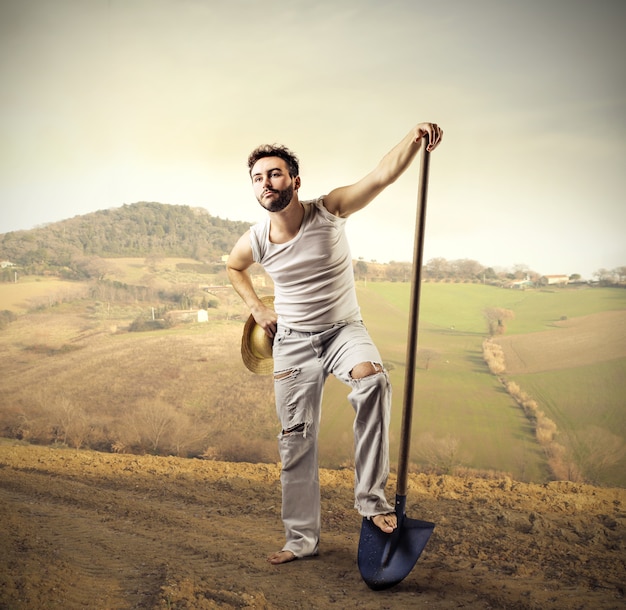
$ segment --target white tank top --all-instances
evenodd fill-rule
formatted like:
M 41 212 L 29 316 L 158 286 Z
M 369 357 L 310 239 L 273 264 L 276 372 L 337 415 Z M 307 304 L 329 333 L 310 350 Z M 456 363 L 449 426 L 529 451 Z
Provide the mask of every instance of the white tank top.
M 316 200 L 304 201 L 304 217 L 298 234 L 288 242 L 280 244 L 271 243 L 269 239 L 270 218 L 251 227 L 251 244 L 254 260 L 262 265 L 274 282 L 275 300 L 274 305 L 280 323 L 295 330 L 308 331 L 324 330 L 339 322 L 361 320 L 355 289 L 351 255 L 345 231 L 345 219 L 330 214 L 323 205 L 323 196 Z

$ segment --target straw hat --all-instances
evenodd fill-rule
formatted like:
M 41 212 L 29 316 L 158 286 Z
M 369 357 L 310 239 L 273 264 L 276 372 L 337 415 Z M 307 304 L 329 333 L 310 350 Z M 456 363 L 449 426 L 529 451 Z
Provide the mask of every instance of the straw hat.
M 252 315 L 250 315 L 245 324 L 242 337 L 241 348 L 241 352 L 244 365 L 252 372 L 256 374 L 263 375 L 273 373 L 272 340 L 266 334 L 264 330 L 256 323 Z M 265 305 L 273 308 L 274 296 L 263 296 L 260 301 Z

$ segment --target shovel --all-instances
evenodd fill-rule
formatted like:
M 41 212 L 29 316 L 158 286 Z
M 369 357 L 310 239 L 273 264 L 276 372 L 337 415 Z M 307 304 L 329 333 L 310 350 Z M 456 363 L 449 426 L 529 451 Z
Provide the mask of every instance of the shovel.
M 405 378 L 402 423 L 397 476 L 395 509 L 398 525 L 392 534 L 383 533 L 370 519 L 363 518 L 358 551 L 358 564 L 361 575 L 366 584 L 373 590 L 383 590 L 396 585 L 408 575 L 415 565 L 433 531 L 436 524 L 407 517 L 405 513 L 409 454 L 410 449 L 415 365 L 416 359 L 419 309 L 427 192 L 428 183 L 429 153 L 425 142 L 419 173 L 417 214 L 415 230 L 414 253 Z

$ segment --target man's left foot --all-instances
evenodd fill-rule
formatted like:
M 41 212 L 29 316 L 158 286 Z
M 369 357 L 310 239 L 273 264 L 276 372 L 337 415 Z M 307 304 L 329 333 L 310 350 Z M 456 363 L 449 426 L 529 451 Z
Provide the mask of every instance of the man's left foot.
M 390 513 L 386 514 L 381 514 L 371 517 L 371 521 L 382 531 L 389 534 L 393 532 L 397 527 L 397 517 L 395 513 Z
M 282 550 L 269 556 L 266 560 L 273 565 L 277 565 L 293 561 L 298 558 L 290 551 L 286 550 Z

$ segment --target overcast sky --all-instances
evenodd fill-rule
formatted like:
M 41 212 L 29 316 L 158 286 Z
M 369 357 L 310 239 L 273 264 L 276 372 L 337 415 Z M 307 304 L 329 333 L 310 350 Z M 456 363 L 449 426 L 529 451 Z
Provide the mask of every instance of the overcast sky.
M 626 265 L 626 46 L 623 35 L 626 5 L 622 0 L 375 0 L 0 0 L 0 234 L 139 201 L 201 206 L 218 217 L 255 222 L 266 214 L 253 197 L 245 163 L 249 151 L 262 142 L 281 142 L 301 157 L 302 199 L 313 198 L 360 178 L 419 121 L 439 122 L 446 134 L 431 162 L 425 258 L 474 259 L 485 265 L 506 268 L 522 264 L 542 274 L 579 273 L 588 278 L 598 269 Z M 354 257 L 381 261 L 408 261 L 412 258 L 418 163 L 347 224 Z

